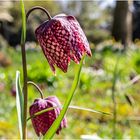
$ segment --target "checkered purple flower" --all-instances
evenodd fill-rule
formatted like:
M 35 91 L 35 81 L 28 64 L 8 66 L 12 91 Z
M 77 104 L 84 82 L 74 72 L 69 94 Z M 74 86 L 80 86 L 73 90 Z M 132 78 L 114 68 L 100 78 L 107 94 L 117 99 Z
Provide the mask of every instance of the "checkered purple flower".
M 36 37 L 44 53 L 53 72 L 55 73 L 55 66 L 59 67 L 63 72 L 67 72 L 68 66 L 68 65 L 70 62 L 70 60 L 72 60 L 77 63 L 79 63 L 83 55 L 86 54 L 90 56 L 92 55 L 91 52 L 89 45 L 89 44 L 86 37 L 77 20 L 72 16 L 68 16 L 64 14 L 61 14 L 54 17 L 50 20 L 43 23 L 35 30 Z
M 30 116 L 32 116 L 36 113 L 43 110 L 48 108 L 55 107 L 54 109 L 41 114 L 36 116 L 32 118 L 31 117 L 32 123 L 36 133 L 38 136 L 45 135 L 45 134 L 51 126 L 60 113 L 61 109 L 61 104 L 57 97 L 53 96 L 51 96 L 45 99 L 40 99 L 42 98 L 36 99 L 35 99 L 34 103 L 30 106 L 29 113 L 30 111 Z M 61 130 L 63 128 L 67 126 L 67 121 L 65 116 L 56 132 L 58 135 Z

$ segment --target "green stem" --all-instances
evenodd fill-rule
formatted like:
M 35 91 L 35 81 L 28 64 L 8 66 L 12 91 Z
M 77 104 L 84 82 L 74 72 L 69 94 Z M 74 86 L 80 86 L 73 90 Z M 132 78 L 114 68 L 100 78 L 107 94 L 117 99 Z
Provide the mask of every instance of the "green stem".
M 26 137 L 27 133 L 26 135 L 27 131 L 26 133 L 27 129 L 27 104 L 28 97 L 27 82 L 27 70 L 26 55 L 25 45 L 26 37 L 26 22 L 28 17 L 33 10 L 39 9 L 45 12 L 47 15 L 50 21 L 51 17 L 50 14 L 48 12 L 45 8 L 38 6 L 32 8 L 28 11 L 26 15 L 25 16 L 25 11 L 24 4 L 23 0 L 21 0 L 22 17 L 22 31 L 21 44 L 22 60 L 23 77 L 23 83 L 24 81 L 23 86 L 24 101 L 23 110 L 23 127 L 22 125 L 23 129 L 23 139 L 26 139 L 27 135 Z
M 28 95 L 27 90 L 27 72 L 26 61 L 25 46 L 24 48 L 25 44 L 23 44 L 22 47 L 22 60 L 23 74 L 24 75 L 23 78 L 24 83 L 23 87 L 24 99 L 24 105 L 23 109 L 24 107 L 23 111 L 24 110 L 23 125 L 23 139 L 26 139 L 26 125 L 27 111 L 27 93 Z
M 43 96 L 43 92 L 41 90 L 38 85 L 31 81 L 28 81 L 27 84 L 30 84 L 34 86 L 39 92 L 42 99 L 45 98 Z
M 38 9 L 43 11 L 44 12 L 45 12 L 48 17 L 49 20 L 53 19 L 52 18 L 48 11 L 44 8 L 40 6 L 35 6 L 33 7 L 27 12 L 26 16 L 27 20 L 29 16 L 32 11 L 37 10 L 38 10 Z
M 26 128 L 26 124 L 27 112 L 27 71 L 26 56 L 25 46 L 26 34 L 26 19 L 24 5 L 23 0 L 21 0 L 22 17 L 22 29 L 21 44 L 22 60 L 23 77 L 23 98 L 24 102 L 23 107 L 23 126 L 22 124 L 23 130 L 23 139 L 26 139 L 26 130 L 27 132 Z
M 26 139 L 26 125 L 27 111 L 27 93 L 28 95 L 27 90 L 27 74 L 26 59 L 25 48 L 25 44 L 22 44 L 22 60 L 23 74 L 23 79 L 24 83 L 23 88 L 24 98 L 24 102 L 23 109 L 24 107 L 23 112 L 24 112 L 23 115 L 24 113 L 23 120 L 23 139 Z

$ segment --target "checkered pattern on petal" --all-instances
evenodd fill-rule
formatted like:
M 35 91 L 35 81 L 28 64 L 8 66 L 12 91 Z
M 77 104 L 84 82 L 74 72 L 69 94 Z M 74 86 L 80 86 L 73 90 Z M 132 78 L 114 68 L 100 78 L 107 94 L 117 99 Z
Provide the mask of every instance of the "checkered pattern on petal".
M 69 16 L 62 14 L 56 16 L 50 20 L 45 22 L 38 27 L 35 32 L 36 34 L 37 39 L 48 61 L 53 72 L 55 73 L 55 66 L 59 67 L 63 72 L 67 72 L 69 62 L 72 60 L 77 63 L 79 63 L 82 57 L 85 53 L 90 56 L 91 56 L 91 52 L 90 49 L 89 44 L 86 37 L 77 20 L 73 16 Z

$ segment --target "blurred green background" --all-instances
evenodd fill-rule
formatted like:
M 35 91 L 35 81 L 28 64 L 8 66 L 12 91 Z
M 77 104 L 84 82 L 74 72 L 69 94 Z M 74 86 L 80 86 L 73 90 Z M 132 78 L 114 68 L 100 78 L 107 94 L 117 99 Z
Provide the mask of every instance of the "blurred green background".
M 26 11 L 33 6 L 37 5 L 45 7 L 50 13 L 53 16 L 60 13 L 64 13 L 74 15 L 80 23 L 89 41 L 93 56 L 91 58 L 87 57 L 83 66 L 80 82 L 73 99 L 71 105 L 89 108 L 96 110 L 112 113 L 113 111 L 112 90 L 113 80 L 113 76 L 115 65 L 118 59 L 118 68 L 119 73 L 117 77 L 117 81 L 115 91 L 115 96 L 117 104 L 116 138 L 122 139 L 126 138 L 129 139 L 140 138 L 140 94 L 140 80 L 140 43 L 139 38 L 140 36 L 139 27 L 140 12 L 136 9 L 140 7 L 139 2 L 133 1 L 125 1 L 115 2 L 114 0 L 100 1 L 62 1 L 25 1 L 25 7 Z M 22 80 L 22 65 L 20 45 L 21 31 L 21 16 L 20 3 L 17 1 L 0 1 L 0 139 L 7 139 L 11 138 L 15 139 L 19 138 L 15 96 L 15 82 L 16 70 L 20 70 L 21 74 L 21 82 Z M 53 75 L 43 54 L 40 47 L 37 43 L 34 35 L 34 31 L 39 24 L 47 19 L 46 15 L 39 11 L 34 11 L 29 18 L 27 26 L 27 39 L 26 46 L 28 67 L 28 79 L 33 81 L 38 84 L 44 93 L 45 96 L 56 95 L 63 104 L 67 96 L 73 80 L 76 69 L 76 64 L 72 62 L 69 67 L 68 73 L 64 73 L 57 68 L 56 76 Z M 68 127 L 61 132 L 60 135 L 55 135 L 55 139 L 82 139 L 82 135 L 87 135 L 86 138 L 92 135 L 92 139 L 97 138 L 113 138 L 113 115 L 104 115 L 83 111 L 69 109 L 67 113 L 68 123 Z M 39 95 L 35 88 L 29 85 L 29 94 L 28 107 L 32 104 L 35 98 L 39 98 Z M 29 120 L 28 123 L 28 138 L 37 138 Z

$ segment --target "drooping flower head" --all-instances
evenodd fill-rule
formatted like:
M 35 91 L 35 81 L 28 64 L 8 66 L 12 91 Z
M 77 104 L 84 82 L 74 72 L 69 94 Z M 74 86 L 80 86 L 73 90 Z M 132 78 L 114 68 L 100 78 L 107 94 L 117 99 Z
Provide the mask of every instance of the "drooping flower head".
M 64 14 L 61 14 L 54 17 L 50 20 L 43 23 L 35 30 L 36 37 L 44 53 L 53 72 L 55 73 L 55 66 L 59 67 L 63 72 L 67 72 L 69 62 L 72 60 L 77 63 L 79 63 L 83 55 L 86 54 L 90 56 L 92 55 L 91 52 L 89 45 L 89 44 L 86 37 L 77 20 L 72 16 L 68 16 Z
M 32 122 L 34 128 L 36 133 L 38 136 L 45 135 L 45 134 L 51 126 L 60 113 L 61 109 L 61 104 L 58 99 L 58 98 L 54 96 L 51 96 L 45 99 L 40 99 L 42 98 L 37 99 L 36 98 L 34 102 L 30 107 L 30 111 L 29 109 L 30 115 L 31 116 L 32 116 L 36 113 L 48 108 L 55 107 L 57 107 L 52 110 L 48 111 L 36 116 L 33 118 L 31 118 Z M 56 132 L 58 135 L 59 133 L 60 132 L 62 128 L 66 127 L 67 123 L 66 117 L 65 116 Z

